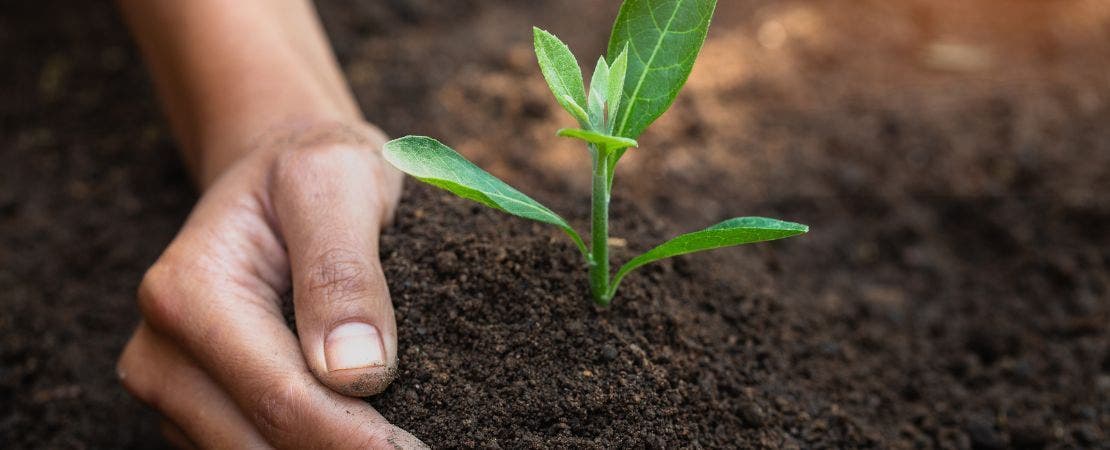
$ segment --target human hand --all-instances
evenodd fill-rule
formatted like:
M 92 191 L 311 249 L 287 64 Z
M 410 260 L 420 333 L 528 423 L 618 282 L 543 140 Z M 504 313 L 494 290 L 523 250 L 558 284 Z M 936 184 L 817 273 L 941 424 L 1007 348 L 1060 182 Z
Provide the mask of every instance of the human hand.
M 124 385 L 134 395 L 164 414 L 166 435 L 178 446 L 212 448 L 335 448 L 424 447 L 417 439 L 390 424 L 359 397 L 380 393 L 391 382 L 396 372 L 397 341 L 393 310 L 378 255 L 378 232 L 390 217 L 400 195 L 401 176 L 379 156 L 385 136 L 369 125 L 328 124 L 287 132 L 270 138 L 222 173 L 206 191 L 181 231 L 144 277 L 138 295 L 143 320 L 121 356 L 117 372 Z M 281 311 L 281 297 L 292 288 L 298 335 L 289 331 Z

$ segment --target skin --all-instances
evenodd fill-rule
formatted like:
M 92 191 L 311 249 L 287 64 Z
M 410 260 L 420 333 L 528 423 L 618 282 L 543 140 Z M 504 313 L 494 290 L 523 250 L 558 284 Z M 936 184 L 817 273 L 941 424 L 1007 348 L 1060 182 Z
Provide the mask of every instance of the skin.
M 393 310 L 378 256 L 378 233 L 390 217 L 400 195 L 401 176 L 380 157 L 385 135 L 364 121 L 332 53 L 311 3 L 303 0 L 117 0 L 145 58 L 185 160 L 203 194 L 181 231 L 144 277 L 137 296 L 143 319 L 120 357 L 117 374 L 128 391 L 163 415 L 165 436 L 181 448 L 422 448 L 422 442 L 390 424 L 360 398 L 384 391 L 396 372 L 397 341 Z M 329 369 L 332 329 L 351 322 L 372 325 L 380 337 L 379 363 Z M 296 311 L 298 336 L 287 328 L 280 309 L 282 295 L 291 290 Z

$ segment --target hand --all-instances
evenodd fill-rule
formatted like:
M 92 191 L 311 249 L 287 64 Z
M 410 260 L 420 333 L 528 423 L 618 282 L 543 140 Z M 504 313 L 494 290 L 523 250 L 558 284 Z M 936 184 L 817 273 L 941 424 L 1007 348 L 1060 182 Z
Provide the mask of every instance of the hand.
M 397 344 L 394 314 L 378 255 L 378 232 L 391 215 L 400 195 L 401 176 L 379 156 L 384 136 L 372 126 L 331 124 L 284 133 L 273 137 L 226 170 L 207 190 L 177 237 L 145 275 L 138 294 L 143 320 L 120 358 L 118 374 L 128 391 L 165 415 L 167 436 L 179 446 L 211 448 L 333 448 L 424 447 L 416 438 L 391 425 L 359 397 L 380 393 L 392 381 L 396 370 Z M 281 311 L 281 297 L 292 287 L 298 336 L 289 331 Z

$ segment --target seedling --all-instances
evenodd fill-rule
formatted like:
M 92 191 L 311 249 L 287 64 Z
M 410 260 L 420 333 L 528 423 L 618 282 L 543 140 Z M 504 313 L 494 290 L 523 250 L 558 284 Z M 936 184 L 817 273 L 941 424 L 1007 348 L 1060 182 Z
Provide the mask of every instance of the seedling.
M 636 139 L 671 106 L 687 79 L 706 36 L 717 0 L 627 0 L 622 4 L 611 35 L 607 57 L 599 58 L 587 92 L 578 62 L 565 44 L 552 34 L 534 27 L 535 52 L 542 72 L 557 102 L 578 122 L 579 128 L 558 130 L 557 135 L 584 141 L 593 160 L 592 183 L 592 232 L 589 244 L 558 214 L 471 163 L 455 151 L 434 139 L 420 136 L 409 136 L 386 143 L 384 157 L 400 170 L 420 180 L 503 212 L 559 227 L 572 239 L 587 261 L 592 296 L 599 305 L 610 304 L 622 280 L 632 271 L 646 264 L 679 255 L 736 245 L 780 239 L 809 232 L 806 225 L 759 217 L 746 217 L 730 219 L 700 231 L 678 236 L 627 262 L 612 275 L 609 257 L 609 206 L 615 167 L 627 150 L 638 147 Z

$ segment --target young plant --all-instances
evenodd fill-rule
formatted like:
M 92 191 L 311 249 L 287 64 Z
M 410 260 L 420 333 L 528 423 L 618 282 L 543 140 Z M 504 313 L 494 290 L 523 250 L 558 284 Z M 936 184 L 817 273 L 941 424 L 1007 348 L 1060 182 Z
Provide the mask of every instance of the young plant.
M 806 225 L 758 217 L 734 218 L 702 230 L 676 237 L 629 261 L 612 274 L 608 252 L 608 232 L 609 206 L 615 167 L 625 153 L 638 145 L 635 139 L 669 108 L 686 81 L 706 36 L 717 0 L 626 0 L 622 5 L 611 34 L 607 57 L 598 58 L 587 93 L 580 67 L 568 47 L 552 34 L 534 27 L 535 52 L 542 72 L 556 100 L 578 122 L 579 128 L 558 130 L 557 135 L 584 141 L 593 160 L 592 183 L 592 232 L 589 244 L 559 215 L 468 161 L 458 153 L 432 138 L 417 136 L 405 137 L 386 143 L 384 157 L 400 170 L 420 180 L 503 212 L 560 227 L 582 252 L 588 266 L 591 291 L 596 302 L 602 305 L 610 304 L 622 280 L 632 271 L 646 264 L 679 255 L 736 245 L 780 239 L 809 232 Z

